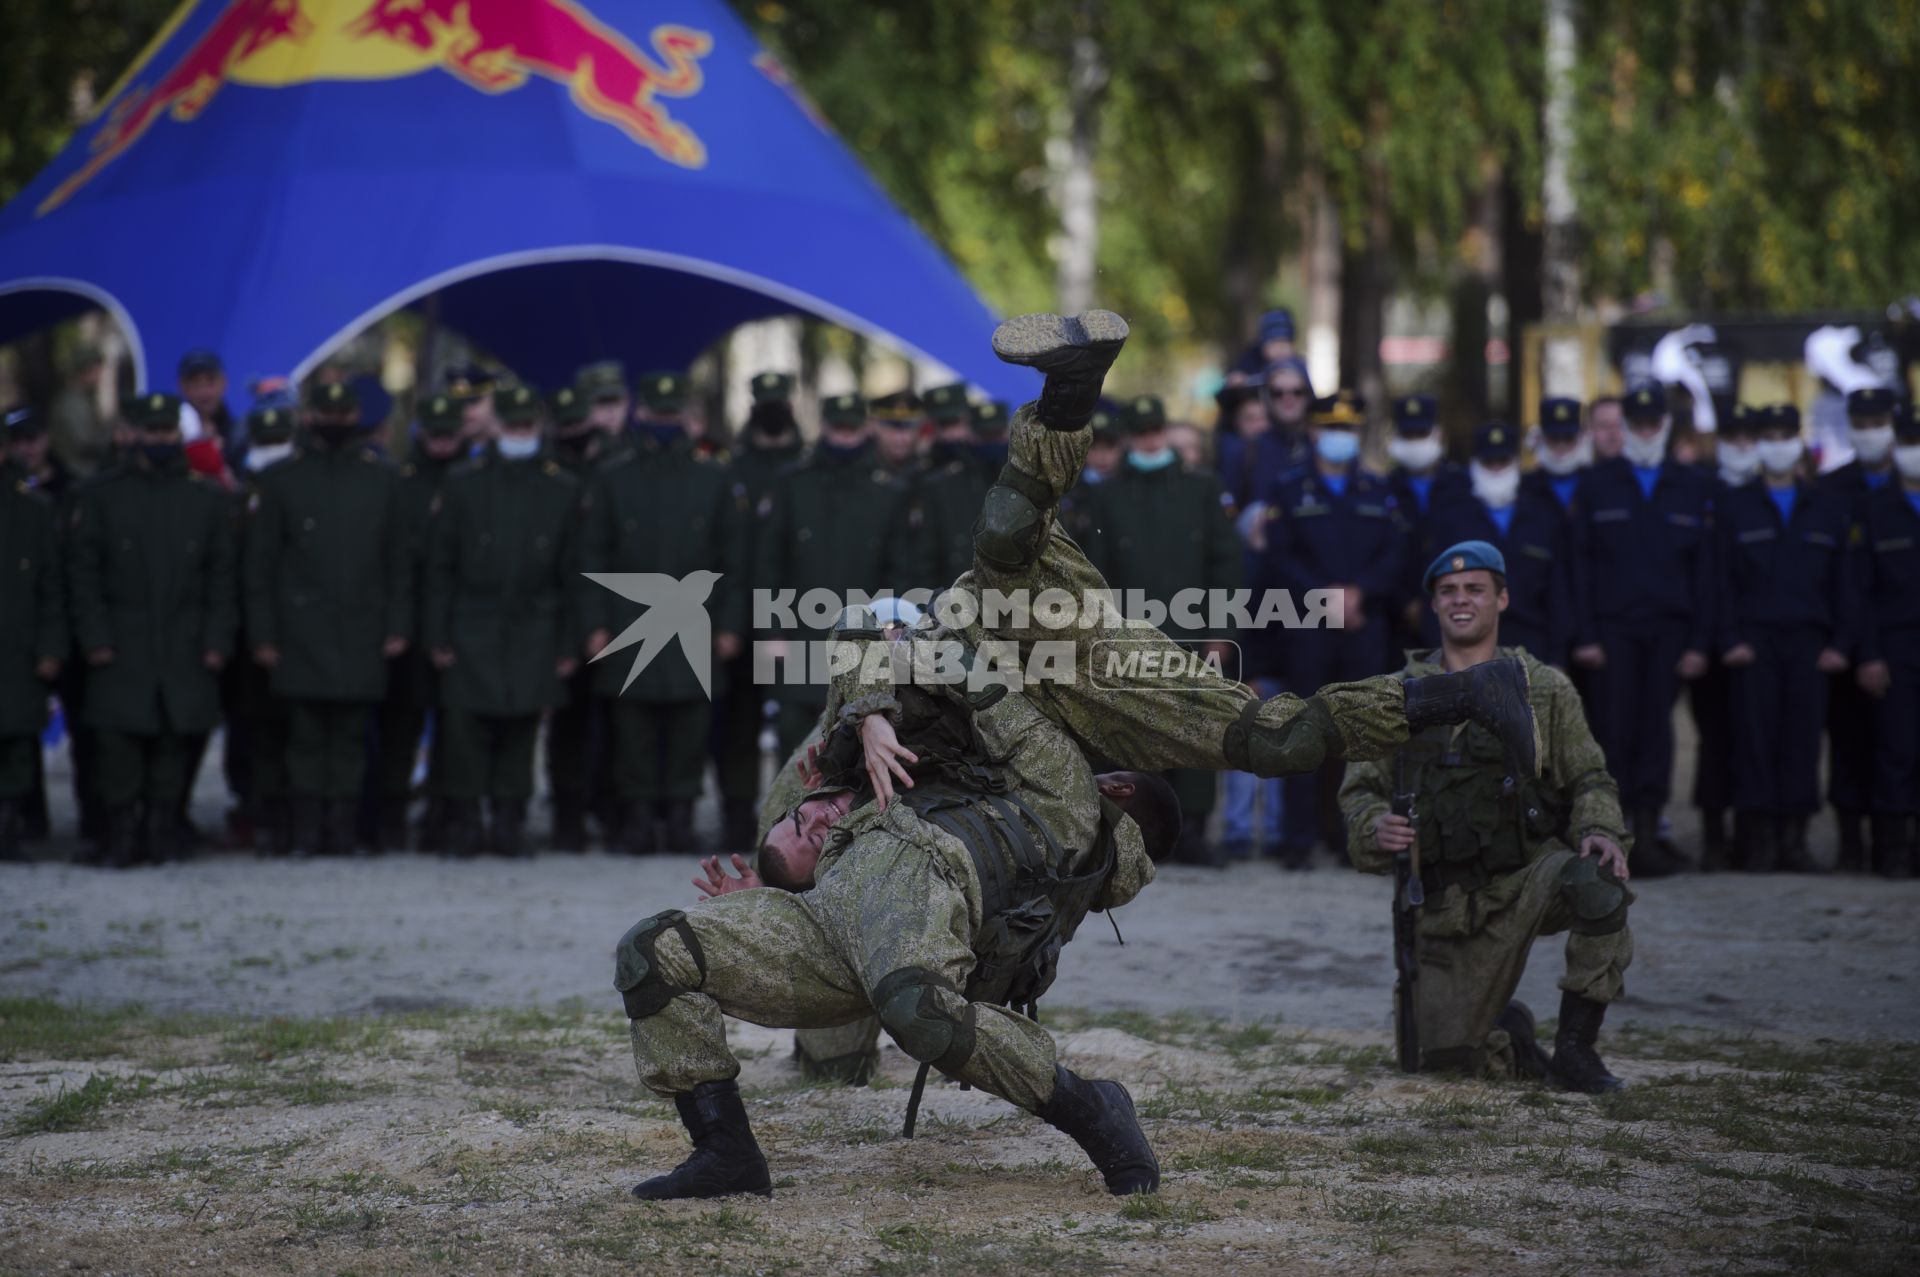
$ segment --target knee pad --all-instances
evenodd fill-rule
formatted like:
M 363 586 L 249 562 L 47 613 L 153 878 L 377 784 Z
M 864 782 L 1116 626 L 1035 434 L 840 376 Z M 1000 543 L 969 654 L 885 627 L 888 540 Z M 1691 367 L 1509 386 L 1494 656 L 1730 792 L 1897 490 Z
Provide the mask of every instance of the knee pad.
M 1576 856 L 1561 869 L 1559 888 L 1561 899 L 1569 914 L 1569 929 L 1577 935 L 1602 936 L 1618 933 L 1626 924 L 1629 896 L 1626 886 L 1610 871 L 1602 868 L 1597 857 Z
M 695 991 L 704 984 L 706 965 L 702 948 L 683 911 L 668 910 L 641 921 L 627 931 L 616 947 L 615 988 L 622 996 L 630 1020 L 644 1019 L 658 1013 L 678 994 Z M 699 981 L 691 987 L 683 987 L 669 980 L 663 972 L 656 951 L 659 939 L 669 931 L 678 936 L 699 973 Z
M 887 974 L 875 988 L 871 997 L 880 1023 L 906 1055 L 948 1073 L 960 1067 L 972 1054 L 974 1043 L 973 1011 L 970 1005 L 962 1017 L 956 1018 L 941 1004 L 940 992 L 959 994 L 951 984 L 933 972 L 920 968 L 904 968 Z
M 1020 571 L 1030 566 L 1038 557 L 1047 527 L 1043 511 L 1053 503 L 1052 493 L 1046 484 L 1009 463 L 1005 465 L 983 503 L 982 512 L 975 524 L 973 542 L 976 553 L 985 562 L 1004 571 Z

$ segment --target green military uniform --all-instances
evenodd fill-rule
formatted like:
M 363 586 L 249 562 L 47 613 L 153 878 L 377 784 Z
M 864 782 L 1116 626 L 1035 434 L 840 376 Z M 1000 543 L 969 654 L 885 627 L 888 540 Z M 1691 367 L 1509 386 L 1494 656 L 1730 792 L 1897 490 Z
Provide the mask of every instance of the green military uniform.
M 697 456 L 680 429 L 641 433 L 631 454 L 603 467 L 591 490 L 584 545 L 585 570 L 595 573 L 661 573 L 678 580 L 700 571 L 719 574 L 706 605 L 712 633 L 745 634 L 748 602 L 744 589 L 749 540 L 748 514 L 722 464 Z M 675 850 L 691 850 L 693 804 L 699 795 L 712 717 L 712 701 L 677 642 L 669 644 L 629 681 L 635 651 L 617 651 L 595 664 L 594 693 L 607 700 L 613 752 L 613 788 L 622 808 L 620 841 L 635 854 L 655 848 L 655 817 L 664 821 Z M 588 599 L 589 629 L 603 629 L 615 638 L 642 613 L 611 590 L 595 587 Z M 684 382 L 674 375 L 652 374 L 640 385 L 662 412 L 676 395 L 684 402 Z M 674 381 L 664 392 L 659 382 Z
M 752 645 L 725 666 L 725 693 L 718 693 L 713 745 L 729 848 L 743 851 L 748 848 L 755 800 L 760 785 L 761 757 L 760 741 L 769 689 L 755 684 L 752 674 Z M 781 472 L 799 459 L 803 447 L 790 407 L 794 379 L 786 373 L 761 372 L 750 381 L 753 406 L 730 459 L 729 472 L 735 502 L 750 512 L 758 510 Z M 778 588 L 778 583 L 764 579 L 750 555 L 745 582 L 748 598 L 756 587 Z
M 1087 557 L 1115 591 L 1124 595 L 1137 590 L 1143 598 L 1171 606 L 1180 592 L 1198 589 L 1227 594 L 1242 585 L 1242 551 L 1230 499 L 1213 473 L 1187 470 L 1176 457 L 1160 468 L 1148 470 L 1126 460 L 1109 480 L 1089 489 L 1081 505 Z M 1204 848 L 1204 827 L 1215 805 L 1217 782 L 1214 772 L 1188 768 L 1168 773 L 1184 810 L 1182 859 L 1212 860 Z M 1166 427 L 1165 407 L 1156 396 L 1139 396 L 1124 405 L 1121 428 L 1130 434 Z M 1183 625 L 1171 614 L 1160 628 L 1192 651 L 1205 641 L 1229 641 L 1233 636 L 1228 630 Z
M 580 653 L 583 585 L 578 573 L 582 483 L 543 451 L 527 459 L 507 459 L 495 441 L 448 477 L 429 543 L 422 639 L 429 652 L 453 656 L 438 678 L 444 764 L 441 786 L 453 808 L 449 844 L 458 853 L 475 847 L 479 799 L 490 802 L 494 849 L 510 855 L 523 852 L 526 809 L 533 791 L 534 756 L 541 714 L 565 695 L 557 664 Z M 515 387 L 496 396 L 503 421 L 523 421 L 540 408 L 529 387 Z
M 414 575 L 408 511 L 399 472 L 364 449 L 356 437 L 327 442 L 315 430 L 313 440 L 294 457 L 266 471 L 250 501 L 245 570 L 246 625 L 251 643 L 278 651 L 271 675 L 272 692 L 288 702 L 288 777 L 295 810 L 296 851 L 315 851 L 324 839 L 337 852 L 351 850 L 356 802 L 364 778 L 370 714 L 385 696 L 388 673 L 384 644 L 388 638 L 406 639 L 412 632 Z M 355 411 L 349 391 L 337 384 L 312 387 L 308 398 L 330 410 Z
M 909 486 L 876 465 L 870 448 L 842 449 L 818 443 L 806 459 L 781 475 L 758 508 L 753 557 L 755 581 L 762 589 L 792 590 L 796 601 L 814 588 L 829 591 L 844 601 L 851 591 L 879 592 L 888 588 L 901 593 L 930 584 L 929 568 Z M 780 749 L 789 750 L 810 730 L 825 700 L 824 687 L 808 682 L 788 682 L 786 669 L 773 693 L 779 704 Z M 779 635 L 790 644 L 791 668 L 797 678 L 807 655 L 798 645 L 825 640 L 825 630 L 809 629 L 803 622 Z M 823 412 L 830 417 L 857 423 L 865 419 L 865 406 L 857 394 L 830 398 Z
M 379 806 L 379 843 L 386 850 L 403 850 L 407 837 L 407 820 L 420 741 L 435 705 L 438 680 L 424 643 L 417 643 L 388 661 L 387 693 L 379 708 L 378 753 L 375 781 Z M 462 404 L 444 393 L 424 400 L 419 407 L 421 438 L 414 439 L 408 460 L 400 467 L 400 497 L 417 605 L 424 594 L 426 562 L 433 518 L 449 475 L 466 457 L 464 448 L 445 458 L 432 455 L 424 437 L 450 438 L 460 433 Z M 437 731 L 430 750 L 427 793 L 435 802 L 445 797 L 440 788 L 443 738 Z
M 774 1027 L 832 1027 L 876 1014 L 904 1051 L 952 1076 L 1032 1111 L 1043 1106 L 1054 1089 L 1056 1056 L 1052 1040 L 1038 1024 L 1008 1007 L 967 1000 L 966 988 L 993 941 L 985 925 L 998 906 L 980 876 L 1015 873 L 1012 859 L 978 859 L 967 843 L 902 800 L 882 812 L 871 803 L 843 817 L 821 858 L 814 888 L 800 895 L 766 888 L 735 892 L 704 902 L 688 914 L 663 914 L 631 930 L 619 948 L 616 984 L 627 998 L 636 1065 L 643 1085 L 667 1095 L 736 1076 L 739 1066 L 725 1047 L 723 1014 Z M 1153 877 L 1136 825 L 1104 809 L 1088 766 L 1073 742 L 1021 697 L 1009 696 L 973 717 L 986 753 L 1004 762 L 1011 789 L 1032 815 L 1022 823 L 1041 843 L 1051 839 L 1050 861 L 1060 873 L 1086 872 L 1103 846 L 1102 830 L 1112 829 L 1115 863 L 1092 902 L 1099 910 L 1125 904 Z
M 44 661 L 63 662 L 67 655 L 64 570 L 58 559 L 58 540 L 53 503 L 31 487 L 19 471 L 0 461 L 0 860 L 18 857 L 25 809 L 37 786 L 40 734 L 46 724 L 49 687 L 36 668 Z
M 936 439 L 929 464 L 916 483 L 915 494 L 929 556 L 929 584 L 954 580 L 972 564 L 972 529 L 993 478 L 971 444 L 946 444 Z M 926 412 L 938 428 L 972 418 L 963 383 L 929 388 L 922 400 Z
M 71 516 L 68 552 L 73 621 L 80 646 L 90 657 L 85 713 L 96 732 L 98 791 L 108 822 L 106 860 L 117 865 L 132 857 L 144 804 L 149 834 L 164 852 L 175 837 L 178 807 L 191 788 L 198 739 L 220 723 L 220 677 L 205 661 L 210 652 L 223 661 L 230 655 L 236 631 L 234 530 L 227 496 L 217 484 L 190 470 L 176 443 L 170 455 L 152 456 L 137 448 L 132 459 L 81 491 Z M 141 396 L 128 411 L 136 425 L 177 423 L 181 404 L 172 395 Z
M 1538 780 L 1513 776 L 1500 746 L 1478 725 L 1428 729 L 1405 746 L 1415 792 L 1414 819 L 1426 904 L 1419 918 L 1418 1033 L 1424 1067 L 1510 1076 L 1520 1067 L 1509 1033 L 1494 1023 L 1514 994 L 1535 937 L 1566 932 L 1564 991 L 1605 1005 L 1620 998 L 1633 947 L 1625 909 L 1632 896 L 1608 877 L 1593 885 L 1593 861 L 1577 855 L 1582 839 L 1596 833 L 1630 849 L 1616 787 L 1569 678 L 1519 648 L 1502 648 L 1499 655 L 1524 661 L 1530 677 L 1529 696 L 1543 747 Z M 1374 824 L 1391 806 L 1395 764 L 1383 760 L 1350 764 L 1339 795 L 1354 864 L 1364 872 L 1386 873 L 1393 865 L 1374 840 Z M 1441 673 L 1437 652 L 1413 654 L 1397 678 Z
M 584 661 L 565 681 L 564 701 L 548 713 L 545 754 L 550 798 L 553 806 L 552 845 L 557 850 L 582 851 L 588 843 L 587 816 L 599 804 L 605 804 L 610 787 L 606 703 L 591 693 L 595 673 Z M 595 396 L 625 397 L 624 374 L 616 362 L 583 367 L 573 386 L 561 387 L 549 397 L 548 410 L 554 426 L 553 458 L 580 481 L 584 493 L 603 462 L 604 432 L 586 422 Z
M 292 848 L 286 767 L 287 705 L 271 693 L 271 672 L 253 658 L 253 643 L 242 627 L 241 638 L 223 679 L 227 732 L 225 747 L 229 778 L 244 801 L 248 825 L 254 830 L 257 848 L 283 855 Z M 249 412 L 246 423 L 249 442 L 248 467 L 242 472 L 234 506 L 240 561 L 245 561 L 246 513 L 258 491 L 261 474 L 290 457 L 295 424 L 293 411 L 286 407 L 266 407 Z

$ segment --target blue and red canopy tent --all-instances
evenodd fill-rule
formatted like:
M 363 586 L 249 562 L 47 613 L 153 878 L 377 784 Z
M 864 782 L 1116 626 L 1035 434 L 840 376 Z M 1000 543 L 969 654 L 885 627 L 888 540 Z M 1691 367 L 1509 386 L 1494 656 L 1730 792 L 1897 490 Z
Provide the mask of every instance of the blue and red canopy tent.
M 682 366 L 739 323 L 782 314 L 809 313 L 951 369 L 993 395 L 1017 400 L 1034 389 L 1032 374 L 996 363 L 988 347 L 993 315 L 948 261 L 885 196 L 721 0 L 186 0 L 63 153 L 0 213 L 0 343 L 98 306 L 111 312 L 132 343 L 137 387 L 169 384 L 179 356 L 197 347 L 218 350 L 234 376 L 305 375 L 381 316 L 433 297 L 438 317 L 534 381 L 556 385 L 587 360 L 622 357 L 631 366 Z

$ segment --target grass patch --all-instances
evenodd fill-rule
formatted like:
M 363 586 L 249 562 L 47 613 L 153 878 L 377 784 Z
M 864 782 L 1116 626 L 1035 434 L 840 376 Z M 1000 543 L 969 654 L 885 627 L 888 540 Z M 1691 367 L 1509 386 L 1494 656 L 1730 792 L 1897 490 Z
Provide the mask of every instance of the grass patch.
M 33 1102 L 9 1130 L 12 1134 L 25 1135 L 82 1129 L 92 1125 L 106 1106 L 113 1102 L 140 1098 L 152 1090 L 153 1080 L 147 1077 L 120 1079 L 94 1073 L 78 1088 L 62 1086 L 55 1095 Z

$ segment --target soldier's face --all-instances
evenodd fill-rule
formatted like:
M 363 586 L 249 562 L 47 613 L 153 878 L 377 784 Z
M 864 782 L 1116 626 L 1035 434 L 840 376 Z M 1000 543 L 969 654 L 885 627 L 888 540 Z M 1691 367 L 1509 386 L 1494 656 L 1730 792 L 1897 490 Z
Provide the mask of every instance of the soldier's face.
M 494 413 L 490 395 L 483 395 L 464 403 L 462 410 L 463 428 L 469 437 L 483 439 L 492 437 L 498 428 L 498 422 Z
M 630 401 L 625 397 L 593 401 L 589 408 L 587 420 L 594 428 L 617 433 L 624 428 L 631 410 Z
M 787 816 L 776 822 L 765 839 L 764 848 L 779 856 L 789 871 L 788 877 L 795 882 L 812 883 L 815 868 L 831 828 L 852 806 L 853 795 L 845 790 L 806 799 Z
M 1087 456 L 1087 467 L 1103 477 L 1111 475 L 1119 464 L 1122 453 L 1121 446 L 1117 440 L 1096 440 L 1090 446 Z
M 970 421 L 964 420 L 941 423 L 936 428 L 936 439 L 943 443 L 969 444 L 975 441 Z
M 911 458 L 915 450 L 918 436 L 918 429 L 911 424 L 886 423 L 874 431 L 877 450 L 883 460 L 889 464 L 900 464 Z
M 1241 405 L 1236 412 L 1234 420 L 1237 432 L 1242 438 L 1249 439 L 1257 438 L 1271 430 L 1272 423 L 1265 406 L 1257 399 L 1251 399 Z
M 1599 458 L 1606 459 L 1620 456 L 1624 443 L 1624 417 L 1622 407 L 1616 402 L 1597 405 L 1591 410 L 1590 421 L 1595 453 Z
M 461 451 L 464 441 L 459 433 L 427 433 L 422 436 L 424 449 L 429 456 L 439 460 L 451 459 Z
M 227 387 L 227 380 L 223 371 L 198 371 L 181 378 L 179 385 L 181 397 L 188 401 L 202 416 L 206 416 L 218 406 L 224 397 Z
M 1474 570 L 1441 576 L 1435 583 L 1432 605 L 1445 642 L 1455 645 L 1472 645 L 1483 641 L 1496 632 L 1499 614 L 1508 606 L 1508 592 L 1497 583 L 1491 570 Z

